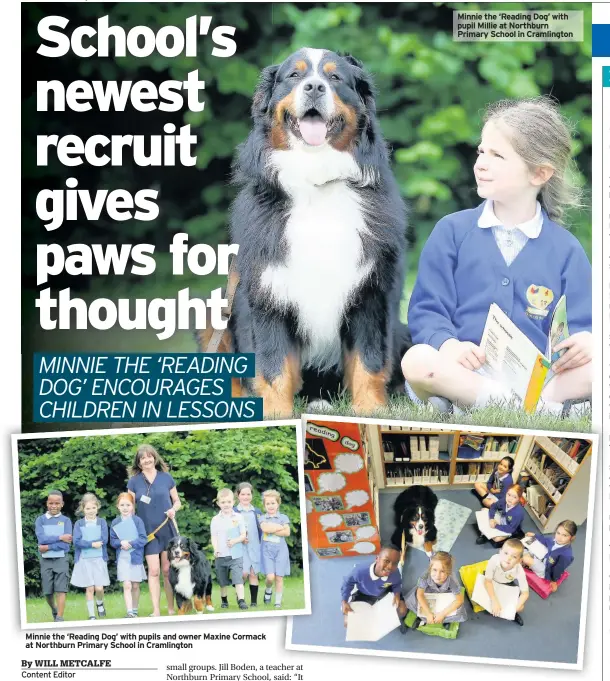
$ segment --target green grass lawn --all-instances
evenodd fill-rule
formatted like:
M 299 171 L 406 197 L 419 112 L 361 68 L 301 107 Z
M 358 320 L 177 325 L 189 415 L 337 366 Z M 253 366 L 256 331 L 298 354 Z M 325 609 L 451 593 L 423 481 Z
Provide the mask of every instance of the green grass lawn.
M 212 598 L 215 610 L 213 614 L 231 617 L 236 613 L 255 612 L 263 616 L 267 613 L 279 611 L 272 605 L 263 605 L 264 580 L 261 580 L 258 597 L 258 607 L 243 611 L 238 608 L 234 589 L 230 586 L 228 594 L 229 609 L 221 609 L 220 588 L 215 583 Z M 284 592 L 281 610 L 296 610 L 305 608 L 304 581 L 302 575 L 284 578 Z M 88 620 L 88 615 L 84 591 L 70 591 L 67 596 L 64 617 L 65 621 L 79 621 Z M 44 598 L 26 598 L 27 623 L 53 623 L 50 609 Z M 104 602 L 108 619 L 125 617 L 126 611 L 122 591 L 116 591 L 105 595 Z M 139 617 L 148 617 L 152 611 L 152 606 L 147 585 L 143 583 L 139 611 Z M 167 606 L 164 592 L 162 592 L 161 601 L 161 616 L 167 616 Z M 245 585 L 245 597 L 248 605 L 250 601 L 248 585 Z
M 520 429 L 534 429 L 586 433 L 591 431 L 591 412 L 590 407 L 581 410 L 579 404 L 571 410 L 575 413 L 567 418 L 543 414 L 527 414 L 520 409 L 510 409 L 503 406 L 489 406 L 485 408 L 464 410 L 458 414 L 443 413 L 431 407 L 414 404 L 407 396 L 391 396 L 387 407 L 369 415 L 357 414 L 353 411 L 349 397 L 347 395 L 333 401 L 330 408 L 323 411 L 324 415 L 351 416 L 369 416 L 381 422 L 385 419 L 396 420 L 445 423 L 494 427 L 504 427 Z M 310 409 L 304 401 L 296 401 L 294 416 L 299 417 L 303 413 L 317 413 Z

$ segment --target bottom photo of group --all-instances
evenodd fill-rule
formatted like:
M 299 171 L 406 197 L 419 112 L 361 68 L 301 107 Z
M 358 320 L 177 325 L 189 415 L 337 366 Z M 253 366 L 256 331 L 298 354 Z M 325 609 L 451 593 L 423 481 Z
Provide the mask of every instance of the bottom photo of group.
M 598 436 L 469 426 L 376 422 L 372 420 L 307 416 L 305 420 L 305 477 L 311 614 L 289 619 L 285 646 L 291 650 L 431 658 L 565 668 L 575 668 L 582 664 L 590 555 L 590 536 Z
M 304 516 L 303 471 L 299 420 L 251 426 L 200 426 L 196 428 L 145 428 L 13 436 L 18 555 L 23 557 L 20 567 L 21 624 L 25 628 L 146 622 L 201 615 L 207 619 L 219 617 L 282 615 L 309 612 L 309 589 L 301 529 Z
M 286 625 L 286 649 L 415 657 L 575 668 L 582 665 L 597 447 L 596 435 L 402 422 L 381 423 L 370 419 L 306 416 L 298 420 L 243 425 L 126 429 L 13 436 L 13 448 L 22 628 L 186 620 L 192 623 L 227 617 L 291 616 Z

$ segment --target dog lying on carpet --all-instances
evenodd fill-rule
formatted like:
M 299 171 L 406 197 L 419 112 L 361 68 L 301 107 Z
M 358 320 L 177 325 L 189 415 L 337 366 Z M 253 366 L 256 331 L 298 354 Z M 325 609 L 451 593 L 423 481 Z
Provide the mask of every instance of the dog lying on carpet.
M 431 556 L 437 537 L 437 529 L 435 525 L 435 510 L 438 503 L 438 497 L 429 487 L 421 485 L 415 485 L 406 489 L 397 497 L 394 506 L 396 528 L 391 539 L 392 544 L 402 549 L 401 563 L 404 563 L 404 556 L 407 545 L 418 548 L 423 546 L 427 555 Z
M 209 611 L 214 610 L 211 599 L 212 589 L 212 573 L 209 561 L 194 541 L 185 537 L 179 536 L 171 539 L 167 549 L 170 565 L 169 580 L 176 597 L 176 603 L 178 607 L 178 614 L 184 615 L 191 611 L 193 606 L 198 613 L 202 613 L 205 609 Z

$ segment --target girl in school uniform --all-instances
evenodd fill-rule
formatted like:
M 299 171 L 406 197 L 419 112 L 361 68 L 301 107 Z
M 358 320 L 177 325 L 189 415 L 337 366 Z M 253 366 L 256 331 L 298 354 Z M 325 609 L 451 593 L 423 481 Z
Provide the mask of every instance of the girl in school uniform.
M 569 335 L 550 350 L 563 353 L 552 365 L 553 377 L 544 387 L 538 409 L 561 415 L 564 401 L 591 397 L 592 380 L 592 275 L 589 260 L 578 240 L 563 226 L 565 209 L 579 206 L 579 190 L 570 184 L 571 142 L 570 128 L 551 98 L 540 97 L 530 100 L 504 100 L 488 106 L 474 170 L 478 194 L 485 201 L 477 207 L 442 217 L 428 238 L 420 257 L 417 278 L 409 305 L 408 318 L 414 344 L 401 360 L 408 393 L 414 401 L 437 403 L 446 410 L 447 400 L 461 407 L 477 407 L 513 401 L 510 387 L 480 372 L 486 357 L 479 345 L 491 304 L 495 303 L 541 352 L 545 353 L 555 306 L 562 296 L 566 295 Z
M 423 624 L 442 624 L 448 629 L 451 622 L 463 622 L 467 620 L 467 614 L 464 604 L 464 596 L 461 588 L 453 575 L 453 558 L 449 553 L 441 551 L 433 555 L 430 561 L 428 569 L 419 579 L 416 586 L 408 593 L 406 600 L 407 608 L 416 614 L 419 608 L 424 613 L 423 617 L 417 617 L 412 625 L 414 629 Z M 451 593 L 455 598 L 447 607 L 435 615 L 431 610 L 424 595 L 429 593 L 440 594 Z
M 514 459 L 508 455 L 502 459 L 490 476 L 486 483 L 475 483 L 472 493 L 480 500 L 483 506 L 489 508 L 497 501 L 504 501 L 506 490 L 515 484 L 512 477 L 512 471 L 514 467 Z
M 246 529 L 246 539 L 243 543 L 243 574 L 244 580 L 248 577 L 251 597 L 250 607 L 256 607 L 259 584 L 258 575 L 261 571 L 261 538 L 262 534 L 259 524 L 259 518 L 263 515 L 261 510 L 252 505 L 253 489 L 252 485 L 247 482 L 237 484 L 236 493 L 238 504 L 233 508 L 237 513 L 241 513 L 244 518 Z
M 553 537 L 532 533 L 526 533 L 526 537 L 533 537 L 545 546 L 548 552 L 541 560 L 532 554 L 526 551 L 522 559 L 522 565 L 532 570 L 536 575 L 549 581 L 552 592 L 557 591 L 557 581 L 573 561 L 572 543 L 577 533 L 577 526 L 572 520 L 563 520 L 557 527 Z
M 275 490 L 268 490 L 262 493 L 263 503 L 266 513 L 259 517 L 259 525 L 262 531 L 262 567 L 266 577 L 266 585 L 263 602 L 267 605 L 271 603 L 273 586 L 275 583 L 275 608 L 281 608 L 283 592 L 283 577 L 290 575 L 290 562 L 288 548 L 285 538 L 290 535 L 290 521 L 286 515 L 279 513 L 281 498 L 280 494 Z
M 119 494 L 116 505 L 120 515 L 111 522 L 110 535 L 110 544 L 116 550 L 117 566 L 117 580 L 123 583 L 123 594 L 127 612 L 126 618 L 134 618 L 138 616 L 138 608 L 140 593 L 140 583 L 146 580 L 146 573 L 144 567 L 144 548 L 147 543 L 147 535 L 143 521 L 135 513 L 135 497 L 130 491 Z M 117 533 L 119 531 L 123 537 L 130 537 L 121 539 Z M 116 527 L 120 525 L 120 530 Z
M 76 513 L 85 515 L 75 523 L 73 533 L 73 541 L 75 549 L 74 565 L 71 580 L 72 585 L 85 588 L 87 608 L 90 620 L 96 620 L 94 610 L 96 606 L 99 617 L 105 617 L 106 613 L 104 605 L 104 586 L 108 586 L 110 582 L 107 566 L 108 556 L 107 550 L 108 538 L 108 527 L 106 521 L 98 516 L 99 509 L 101 505 L 96 496 L 91 493 L 86 493 L 82 497 Z M 94 605 L 94 593 L 97 598 Z
M 509 536 L 498 536 L 491 540 L 494 546 L 498 546 L 509 538 L 522 538 L 524 535 L 521 528 L 525 513 L 524 509 L 520 502 L 522 494 L 520 485 L 514 485 L 506 491 L 505 499 L 495 502 L 489 509 L 490 526 L 503 532 L 509 533 Z M 488 541 L 486 537 L 482 535 L 476 541 L 477 544 L 484 544 Z

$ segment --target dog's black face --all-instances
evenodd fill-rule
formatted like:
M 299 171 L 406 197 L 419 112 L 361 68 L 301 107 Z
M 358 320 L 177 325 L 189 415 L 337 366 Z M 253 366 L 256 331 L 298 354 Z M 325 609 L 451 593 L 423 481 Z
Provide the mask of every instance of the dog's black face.
M 197 545 L 189 538 L 177 536 L 171 539 L 168 545 L 167 550 L 170 562 L 172 565 L 177 566 L 185 561 L 186 562 L 190 562 L 192 553 L 197 550 Z
M 350 148 L 364 130 L 367 122 L 375 113 L 372 82 L 359 61 L 349 55 L 345 56 L 326 50 L 303 48 L 286 59 L 282 64 L 265 68 L 254 97 L 252 110 L 255 120 L 264 120 L 270 128 L 270 138 L 271 146 L 278 149 L 287 149 L 299 143 L 309 147 L 317 147 L 327 143 L 341 151 Z

